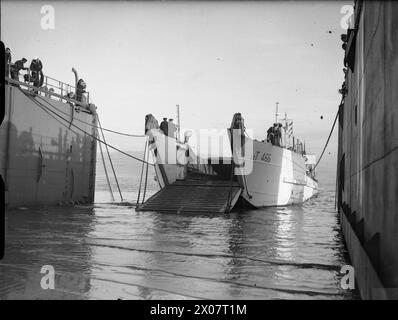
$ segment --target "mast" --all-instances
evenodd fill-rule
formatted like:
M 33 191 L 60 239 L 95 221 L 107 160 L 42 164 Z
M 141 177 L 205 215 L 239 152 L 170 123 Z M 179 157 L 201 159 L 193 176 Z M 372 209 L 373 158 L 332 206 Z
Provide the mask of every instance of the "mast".
M 286 142 L 287 144 L 287 128 L 288 130 L 287 125 L 287 114 L 285 111 L 285 118 L 283 119 L 284 121 L 284 127 L 283 125 L 284 131 L 284 145 L 285 147 L 287 146 Z
M 275 123 L 278 123 L 278 112 L 279 102 L 276 102 L 276 115 L 275 113 L 276 117 L 275 120 L 276 118 Z
M 180 140 L 180 109 L 179 104 L 176 105 L 177 117 L 177 139 Z

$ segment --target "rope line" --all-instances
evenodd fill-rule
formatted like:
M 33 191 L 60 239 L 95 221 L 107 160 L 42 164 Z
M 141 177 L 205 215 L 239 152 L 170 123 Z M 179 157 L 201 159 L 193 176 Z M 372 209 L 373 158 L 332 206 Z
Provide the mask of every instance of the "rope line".
M 114 168 L 112 160 L 110 155 L 109 150 L 107 145 L 105 145 L 106 151 L 110 162 L 111 168 L 113 172 L 116 183 L 121 200 L 122 203 L 123 201 L 123 197 L 120 188 L 116 173 Z M 100 121 L 97 113 L 97 118 L 98 122 L 101 132 L 103 140 L 106 144 L 106 141 L 103 130 L 102 130 Z
M 60 118 L 67 123 L 71 123 L 70 122 L 69 120 L 64 118 L 58 114 L 54 111 L 37 101 L 32 97 L 24 92 L 24 91 L 20 89 L 23 94 L 31 100 L 40 108 L 48 114 L 58 122 L 66 128 L 72 131 L 73 133 L 78 134 L 77 132 L 71 129 L 66 125 L 50 113 L 56 114 L 55 115 Z M 145 161 L 129 154 L 103 141 L 94 135 L 91 134 L 79 127 L 72 123 L 72 126 L 95 140 L 124 155 L 140 162 L 146 163 Z M 148 165 L 154 166 L 154 164 L 148 163 Z
M 145 136 L 146 135 L 142 135 L 125 133 L 109 129 L 102 127 L 102 130 L 112 133 L 125 136 L 131 137 L 144 138 Z M 38 95 L 37 97 L 59 112 L 65 115 L 69 116 L 69 114 L 61 110 L 50 103 L 45 99 L 42 96 Z M 76 118 L 75 119 L 75 120 L 92 127 L 101 130 L 101 127 L 97 126 L 80 119 Z
M 334 128 L 338 118 L 340 107 L 336 114 L 336 116 L 333 123 L 332 127 L 327 140 L 324 147 L 320 157 L 315 165 L 313 170 L 315 170 L 322 158 L 330 140 L 332 134 L 334 130 Z
M 106 166 L 104 157 L 101 143 L 99 143 L 100 152 L 105 174 L 108 187 L 111 197 L 112 201 L 114 202 L 115 200 L 111 186 L 109 178 L 108 173 Z M 97 128 L 97 135 L 99 135 L 98 130 Z

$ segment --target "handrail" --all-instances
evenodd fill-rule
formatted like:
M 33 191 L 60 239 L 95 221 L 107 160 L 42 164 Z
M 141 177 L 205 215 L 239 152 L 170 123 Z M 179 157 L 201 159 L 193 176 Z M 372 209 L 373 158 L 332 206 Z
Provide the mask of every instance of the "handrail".
M 90 111 L 89 104 L 85 103 L 83 103 L 65 95 L 63 96 L 54 92 L 50 92 L 44 88 L 42 87 L 36 87 L 30 84 L 23 82 L 19 81 L 6 77 L 6 82 L 14 84 L 19 85 L 22 87 L 26 87 L 28 91 L 32 92 L 36 91 L 38 93 L 42 93 L 45 95 L 44 96 L 52 98 L 53 97 L 57 97 L 59 102 L 60 101 L 65 101 L 69 103 L 75 104 L 75 105 L 80 107 L 84 110 L 86 110 L 92 113 L 92 109 Z
M 78 101 L 74 98 L 76 90 L 75 86 L 61 81 L 46 75 L 44 75 L 43 84 L 41 87 L 35 87 L 30 81 L 26 81 L 25 76 L 26 74 L 28 79 L 32 79 L 30 78 L 32 73 L 29 67 L 25 70 L 20 70 L 18 77 L 18 80 L 12 79 L 7 74 L 6 77 L 7 81 L 14 84 L 26 86 L 27 88 L 44 93 L 44 95 L 51 98 L 56 96 L 60 101 L 65 100 L 86 108 L 90 103 L 89 96 L 89 92 L 84 92 L 82 96 L 82 101 Z M 9 63 L 8 68 L 10 71 L 13 63 Z M 19 78 L 22 76 L 23 81 Z

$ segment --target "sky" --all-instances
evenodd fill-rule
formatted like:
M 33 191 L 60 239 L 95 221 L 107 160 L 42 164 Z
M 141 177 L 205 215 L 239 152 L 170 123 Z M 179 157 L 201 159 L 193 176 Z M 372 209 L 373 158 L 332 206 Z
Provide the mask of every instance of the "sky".
M 96 104 L 103 127 L 135 134 L 143 134 L 145 114 L 151 113 L 160 121 L 163 117 L 176 118 L 176 104 L 180 105 L 182 131 L 209 128 L 223 129 L 229 127 L 234 113 L 240 111 L 245 119 L 245 126 L 253 130 L 255 138 L 264 139 L 267 129 L 275 121 L 275 105 L 278 101 L 280 117 L 286 112 L 289 118 L 293 119 L 295 136 L 306 141 L 307 151 L 320 155 L 334 120 L 341 97 L 337 92 L 343 81 L 343 53 L 340 36 L 345 30 L 341 27 L 342 7 L 353 1 L 308 1 L 208 2 L 180 1 L 176 2 L 92 1 L 44 1 L 1 1 L 1 39 L 11 50 L 14 61 L 23 57 L 29 60 L 38 55 L 43 63 L 43 72 L 51 77 L 73 84 L 74 80 L 71 68 L 75 67 L 86 83 L 92 102 Z M 325 171 L 336 168 L 337 144 L 337 129 L 318 169 Z M 124 150 L 141 150 L 144 140 L 107 135 L 108 142 Z M 43 4 L 54 7 L 54 29 L 44 30 L 41 25 Z

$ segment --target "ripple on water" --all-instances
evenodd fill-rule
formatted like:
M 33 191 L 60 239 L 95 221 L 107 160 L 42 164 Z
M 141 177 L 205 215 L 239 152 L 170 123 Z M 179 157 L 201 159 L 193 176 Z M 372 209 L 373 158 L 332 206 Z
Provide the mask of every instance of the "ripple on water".
M 322 191 L 318 197 L 300 206 L 235 211 L 229 214 L 180 214 L 145 212 L 136 213 L 130 204 L 117 205 L 103 202 L 92 206 L 27 210 L 13 210 L 7 212 L 6 258 L 0 263 L 0 298 L 45 298 L 45 294 L 38 287 L 41 265 L 54 265 L 57 275 L 58 289 L 50 298 L 99 299 L 131 298 L 135 299 L 353 299 L 353 295 L 341 289 L 339 271 L 342 265 L 346 264 L 344 247 L 334 208 L 334 191 Z

